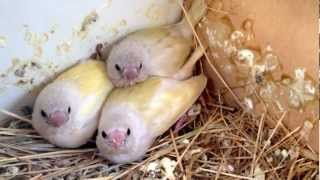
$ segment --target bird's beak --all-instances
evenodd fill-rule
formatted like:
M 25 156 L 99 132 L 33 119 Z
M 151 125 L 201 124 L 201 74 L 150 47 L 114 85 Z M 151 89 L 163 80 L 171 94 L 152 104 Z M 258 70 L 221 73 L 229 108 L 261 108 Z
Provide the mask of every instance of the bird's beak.
M 137 68 L 133 67 L 126 67 L 125 69 L 124 67 L 123 74 L 124 78 L 130 81 L 131 81 L 137 78 L 139 74 L 139 72 Z
M 124 144 L 124 142 L 126 137 L 125 133 L 118 130 L 116 130 L 111 133 L 110 134 L 110 138 L 112 146 L 117 149 L 118 148 L 123 144 Z
M 69 119 L 68 115 L 64 112 L 60 111 L 56 111 L 51 114 L 50 115 L 48 119 L 48 123 L 54 126 L 55 127 L 59 127 L 69 120 Z

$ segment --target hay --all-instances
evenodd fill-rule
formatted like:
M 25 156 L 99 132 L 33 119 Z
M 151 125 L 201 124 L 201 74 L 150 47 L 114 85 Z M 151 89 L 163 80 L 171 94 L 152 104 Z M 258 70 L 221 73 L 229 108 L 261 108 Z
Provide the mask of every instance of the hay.
M 279 125 L 287 113 L 277 120 L 277 126 L 273 128 L 269 127 L 267 121 L 272 121 L 269 114 L 265 113 L 260 117 L 255 117 L 240 110 L 230 111 L 231 107 L 220 106 L 217 102 L 211 101 L 207 103 L 206 99 L 219 99 L 210 94 L 208 89 L 202 96 L 198 102 L 201 106 L 201 113 L 197 115 L 192 114 L 188 116 L 188 124 L 177 134 L 173 134 L 171 130 L 158 138 L 143 160 L 138 163 L 114 165 L 99 157 L 93 141 L 80 148 L 72 150 L 57 148 L 42 139 L 27 122 L 14 119 L 8 120 L 0 129 L 0 176 L 9 179 L 13 177 L 41 179 L 53 178 L 78 179 L 105 177 L 102 179 L 125 178 L 162 178 L 171 173 L 178 179 L 190 179 L 194 178 L 205 179 L 253 179 L 286 179 L 290 177 L 305 179 L 315 179 L 318 174 L 318 155 L 304 147 L 299 141 L 298 129 L 291 132 Z M 161 161 L 171 161 L 170 169 Z
M 77 149 L 63 149 L 55 147 L 46 141 L 33 130 L 27 117 L 21 117 L 3 110 L 1 112 L 14 117 L 0 123 L 0 179 L 69 179 L 87 179 L 91 178 L 104 179 L 200 179 L 254 179 L 258 180 L 271 179 L 318 179 L 319 170 L 318 165 L 318 154 L 312 151 L 301 141 L 299 128 L 289 132 L 281 122 L 287 115 L 285 111 L 280 118 L 275 118 L 267 110 L 260 116 L 255 116 L 240 109 L 236 109 L 221 103 L 221 94 L 215 94 L 207 88 L 196 104 L 187 114 L 187 125 L 177 133 L 173 133 L 171 129 L 157 139 L 149 150 L 144 159 L 140 162 L 128 164 L 112 164 L 99 156 L 93 139 L 85 145 Z M 275 128 L 269 124 L 276 124 Z M 202 107 L 200 113 L 198 107 Z M 200 72 L 202 64 L 199 68 Z

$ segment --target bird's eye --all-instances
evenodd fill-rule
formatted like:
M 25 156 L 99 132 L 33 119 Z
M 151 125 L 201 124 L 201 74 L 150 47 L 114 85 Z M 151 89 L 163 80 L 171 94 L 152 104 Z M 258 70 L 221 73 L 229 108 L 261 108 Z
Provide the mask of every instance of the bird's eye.
M 71 107 L 69 105 L 68 110 L 69 115 L 71 112 Z
M 104 132 L 103 130 L 101 134 L 103 138 L 106 138 L 107 137 L 107 133 L 106 135 L 105 130 Z
M 115 64 L 115 66 L 116 70 L 120 72 L 121 70 L 120 66 L 117 64 Z
M 46 118 L 47 116 L 46 112 L 43 110 L 40 111 L 42 117 Z
M 127 135 L 128 137 L 131 133 L 131 131 L 128 127 L 127 131 Z
M 142 63 L 140 63 L 139 68 L 140 69 L 142 69 Z

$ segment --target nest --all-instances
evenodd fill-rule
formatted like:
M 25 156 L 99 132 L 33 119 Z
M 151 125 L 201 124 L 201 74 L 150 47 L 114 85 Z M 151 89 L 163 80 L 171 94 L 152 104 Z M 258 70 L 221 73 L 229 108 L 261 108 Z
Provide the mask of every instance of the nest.
M 103 179 L 235 179 L 253 179 L 257 180 L 272 179 L 319 179 L 318 154 L 309 150 L 302 141 L 300 128 L 290 131 L 281 122 L 286 116 L 285 111 L 280 118 L 276 118 L 267 111 L 258 117 L 241 109 L 237 109 L 223 104 L 221 94 L 214 93 L 207 88 L 196 103 L 186 114 L 187 124 L 176 133 L 171 129 L 156 140 L 142 161 L 128 164 L 113 164 L 99 156 L 93 139 L 85 145 L 77 149 L 64 149 L 56 147 L 39 136 L 30 124 L 29 117 L 20 117 L 14 114 L 9 114 L 14 117 L 0 123 L 0 179 L 88 179 L 92 178 Z M 202 66 L 199 66 L 200 71 Z
M 129 164 L 112 164 L 98 156 L 93 140 L 79 149 L 63 149 L 55 147 L 44 140 L 34 131 L 29 123 L 16 119 L 11 119 L 2 124 L 0 130 L 0 176 L 6 179 L 16 178 L 23 179 L 82 179 L 102 177 L 106 179 L 126 178 L 130 179 L 153 178 L 160 179 L 164 178 L 171 179 L 210 179 L 214 178 L 219 179 L 290 179 L 294 178 L 305 179 L 315 179 L 318 174 L 318 155 L 303 148 L 299 142 L 299 130 L 289 131 L 283 126 L 281 122 L 285 115 L 276 120 L 277 125 L 273 127 L 268 126 L 268 121 L 274 121 L 270 115 L 265 114 L 258 118 L 239 110 L 219 104 L 215 99 L 220 98 L 210 95 L 210 91 L 206 90 L 197 103 L 191 108 L 187 114 L 188 123 L 177 133 L 173 133 L 171 129 L 161 137 L 157 139 L 141 162 Z

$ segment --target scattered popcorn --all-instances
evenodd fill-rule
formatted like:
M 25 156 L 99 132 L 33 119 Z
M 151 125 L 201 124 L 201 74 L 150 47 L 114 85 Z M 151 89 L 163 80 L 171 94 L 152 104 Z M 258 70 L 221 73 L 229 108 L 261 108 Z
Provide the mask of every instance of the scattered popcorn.
M 266 158 L 267 162 L 272 163 L 273 159 L 272 157 L 268 157 Z
M 250 66 L 253 66 L 254 64 L 254 59 L 255 57 L 252 51 L 248 49 L 241 49 L 243 50 L 239 50 L 237 54 L 237 56 L 238 60 L 244 62 Z
M 157 171 L 155 170 L 159 169 L 160 166 L 159 161 L 160 160 L 157 160 L 148 164 L 147 169 L 148 172 L 153 171 Z
M 227 167 L 230 172 L 234 172 L 234 166 L 230 165 L 227 166 Z
M 162 159 L 160 163 L 162 164 L 160 165 L 164 168 L 165 172 L 165 177 L 162 179 L 166 179 L 166 178 L 170 180 L 174 180 L 175 178 L 174 173 L 173 173 L 177 162 L 166 157 Z
M 184 144 L 189 144 L 191 142 L 187 139 L 185 139 L 181 142 Z
M 279 149 L 275 149 L 277 150 L 273 153 L 277 156 L 280 156 L 281 152 L 281 150 Z
M 7 171 L 9 171 L 5 174 L 12 176 L 16 175 L 19 171 L 19 168 L 15 166 L 11 166 L 7 168 Z
M 156 178 L 161 171 L 160 162 L 161 161 L 157 160 L 155 161 L 149 163 L 149 164 L 141 166 L 140 169 L 140 171 L 148 174 L 148 177 L 152 178 Z
M 281 152 L 281 154 L 284 160 L 285 159 L 289 156 L 289 155 L 287 150 L 285 149 L 284 148 Z
M 248 97 L 246 97 L 243 99 L 243 103 L 246 109 L 249 111 L 253 110 L 254 107 L 252 99 Z
M 265 173 L 258 165 L 254 170 L 254 178 L 252 179 L 257 180 L 265 180 Z

